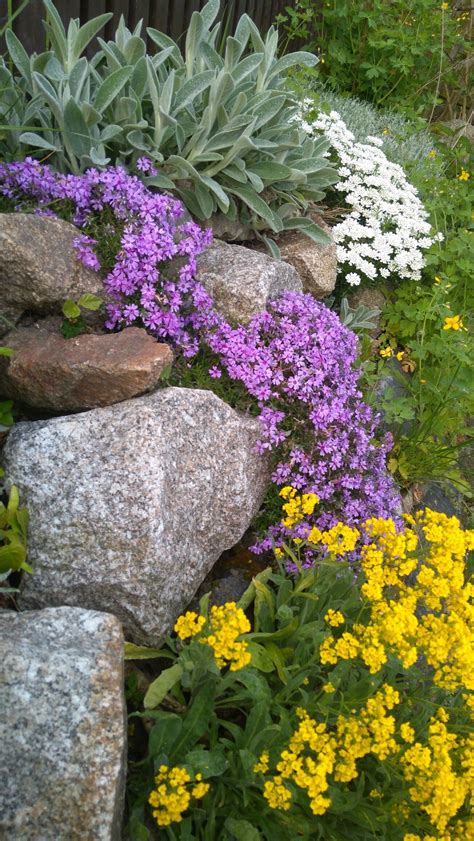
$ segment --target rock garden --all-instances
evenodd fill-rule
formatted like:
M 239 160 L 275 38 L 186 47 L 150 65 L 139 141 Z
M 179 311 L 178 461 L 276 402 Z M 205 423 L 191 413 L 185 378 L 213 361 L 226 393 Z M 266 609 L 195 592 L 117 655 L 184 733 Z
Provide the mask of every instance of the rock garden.
M 405 1 L 397 0 L 389 12 L 395 33 L 402 19 L 407 43 L 377 46 L 386 24 L 376 2 L 364 16 L 349 4 L 293 3 L 265 33 L 243 12 L 232 34 L 219 0 L 196 5 L 181 43 L 152 27 L 128 27 L 125 17 L 106 39 L 111 13 L 65 25 L 52 0 L 44 0 L 45 52 L 30 54 L 15 33 L 13 6 L 3 29 L 6 51 L 0 62 L 0 436 L 3 501 L 0 505 L 0 618 L 3 780 L 0 797 L 0 837 L 8 841 L 289 841 L 294 839 L 420 841 L 474 840 L 474 644 L 472 491 L 473 313 L 469 134 L 465 92 L 452 67 L 467 69 L 469 17 L 460 5 L 422 0 L 418 22 Z M 432 82 L 428 33 L 435 41 L 442 68 Z M 464 118 L 448 125 L 445 109 Z

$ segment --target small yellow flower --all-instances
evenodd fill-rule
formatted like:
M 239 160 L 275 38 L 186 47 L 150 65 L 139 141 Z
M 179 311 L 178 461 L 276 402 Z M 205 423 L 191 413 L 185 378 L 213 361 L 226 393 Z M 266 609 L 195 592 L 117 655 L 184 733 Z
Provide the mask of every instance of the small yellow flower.
M 328 624 L 333 627 L 337 627 L 344 624 L 345 620 L 343 615 L 340 611 L 336 611 L 330 608 L 324 616 L 324 621 Z
M 463 328 L 463 323 L 459 315 L 456 315 L 452 317 L 446 317 L 444 321 L 443 330 L 447 330 L 452 329 L 457 331 Z
M 174 630 L 175 632 L 181 640 L 185 640 L 198 634 L 206 623 L 206 618 L 192 611 L 190 611 L 179 617 L 174 626 Z
M 398 361 L 402 361 L 404 357 L 404 353 L 405 352 L 401 351 L 396 354 L 396 358 Z
M 463 169 L 462 168 L 461 173 L 458 177 L 458 180 L 465 181 L 469 180 L 470 176 L 470 173 L 467 171 Z
M 269 753 L 265 750 L 261 755 L 258 761 L 253 768 L 254 773 L 266 773 L 269 767 Z
M 279 548 L 275 548 L 274 551 L 276 558 L 281 558 L 284 554 L 283 550 Z
M 388 128 L 385 128 L 382 132 L 383 135 L 387 135 L 391 133 L 390 132 Z
M 428 154 L 428 157 L 433 159 L 434 158 L 438 155 L 437 154 L 435 150 L 431 150 Z
M 322 690 L 326 693 L 328 694 L 332 693 L 336 691 L 334 686 L 330 681 L 322 686 Z
M 435 276 L 434 278 L 434 282 L 437 284 L 440 284 L 441 282 L 441 278 L 439 276 Z
M 382 358 L 388 358 L 392 356 L 393 354 L 393 349 L 389 346 L 385 348 L 380 350 L 379 353 Z
M 447 11 L 449 8 L 449 3 L 447 2 L 443 2 L 441 5 L 441 10 L 443 11 Z
M 400 726 L 400 734 L 403 740 L 408 743 L 414 743 L 415 733 L 413 729 L 409 723 L 405 723 Z

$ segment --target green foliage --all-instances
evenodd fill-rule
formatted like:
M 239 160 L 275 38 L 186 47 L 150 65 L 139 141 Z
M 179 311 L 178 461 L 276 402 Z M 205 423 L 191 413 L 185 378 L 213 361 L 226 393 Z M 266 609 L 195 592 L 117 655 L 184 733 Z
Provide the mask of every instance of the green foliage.
M 102 306 L 103 302 L 102 298 L 91 293 L 84 293 L 76 302 L 71 299 L 67 299 L 61 308 L 65 319 L 60 329 L 65 338 L 72 338 L 81 334 L 87 331 L 87 324 L 82 315 L 82 310 L 91 311 L 97 311 Z
M 350 306 L 349 301 L 345 296 L 341 300 L 339 316 L 343 324 L 355 333 L 361 333 L 374 330 L 377 326 L 377 321 L 380 311 L 378 308 L 371 308 L 363 304 L 360 304 L 354 308 Z
M 78 172 L 89 166 L 104 166 L 109 162 L 126 162 L 132 169 L 138 158 L 146 156 L 158 166 L 158 173 L 146 179 L 149 185 L 176 192 L 193 215 L 204 221 L 217 212 L 254 228 L 258 232 L 300 228 L 317 242 L 328 243 L 327 235 L 309 219 L 301 219 L 309 203 L 323 199 L 325 188 L 338 178 L 323 156 L 329 145 L 323 138 L 313 142 L 291 121 L 298 104 L 283 83 L 288 70 L 297 65 L 313 65 L 317 59 L 307 51 L 277 57 L 278 33 L 271 27 L 264 40 L 247 14 L 241 17 L 234 36 L 226 38 L 221 56 L 216 47 L 221 25 L 215 23 L 220 0 L 210 0 L 200 13 L 194 13 L 187 33 L 184 58 L 173 40 L 152 28 L 146 31 L 158 49 L 154 55 L 147 55 L 145 41 L 140 37 L 141 23 L 132 34 L 121 20 L 113 41 L 98 39 L 101 48 L 89 62 L 82 53 L 110 15 L 101 15 L 81 27 L 72 19 L 66 33 L 51 0 L 43 0 L 47 11 L 46 29 L 52 48 L 47 52 L 29 57 L 15 35 L 7 32 L 7 47 L 16 71 L 13 75 L 5 64 L 0 67 L 0 82 L 6 91 L 2 101 L 3 151 L 5 158 L 20 157 L 32 151 L 48 157 L 48 161 L 63 171 Z
M 19 495 L 17 487 L 13 485 L 10 490 L 7 506 L 0 502 L 0 575 L 4 577 L 12 571 L 24 570 L 31 573 L 32 569 L 26 561 L 27 555 L 26 551 L 28 524 L 28 513 L 26 507 L 19 507 Z
M 298 0 L 292 9 L 289 5 L 276 21 L 285 29 L 289 43 L 295 37 L 320 56 L 319 75 L 333 88 L 376 104 L 393 106 L 419 114 L 429 113 L 440 100 L 440 92 L 453 85 L 457 90 L 462 83 L 460 70 L 465 58 L 470 52 L 468 37 L 463 28 L 468 24 L 468 16 L 452 11 L 439 0 L 417 0 L 416 4 L 410 4 L 403 0 L 369 0 L 363 3 L 354 3 L 349 0 L 330 0 L 321 4 L 312 0 Z M 469 97 L 467 78 L 465 94 Z

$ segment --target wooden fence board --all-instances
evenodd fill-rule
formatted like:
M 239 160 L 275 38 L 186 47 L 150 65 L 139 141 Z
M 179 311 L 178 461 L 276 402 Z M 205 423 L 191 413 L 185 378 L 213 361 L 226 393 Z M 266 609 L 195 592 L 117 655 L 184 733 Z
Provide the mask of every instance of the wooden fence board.
M 56 6 L 67 28 L 68 20 L 72 17 L 79 17 L 82 24 L 91 18 L 106 11 L 114 14 L 101 36 L 107 39 L 111 39 L 122 13 L 128 26 L 132 30 L 140 19 L 144 20 L 143 35 L 147 26 L 153 27 L 184 43 L 184 35 L 193 12 L 201 10 L 207 0 L 56 0 Z M 226 13 L 230 15 L 229 35 L 233 32 L 241 15 L 245 13 L 250 15 L 264 35 L 278 13 L 295 0 L 221 0 L 220 18 L 226 19 Z M 42 0 L 30 0 L 28 7 L 16 18 L 13 28 L 28 52 L 42 51 L 45 45 L 44 30 L 42 24 L 44 9 Z M 0 13 L 3 13 L 6 0 L 0 0 Z M 4 38 L 0 43 L 0 53 L 5 50 Z M 14 8 L 20 4 L 21 0 L 14 0 Z

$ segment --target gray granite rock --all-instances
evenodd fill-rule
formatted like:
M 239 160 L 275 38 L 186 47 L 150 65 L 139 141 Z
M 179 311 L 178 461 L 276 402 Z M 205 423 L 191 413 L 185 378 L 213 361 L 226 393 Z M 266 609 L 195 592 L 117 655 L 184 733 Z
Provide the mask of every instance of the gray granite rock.
M 35 574 L 26 577 L 19 603 L 26 608 L 66 604 L 114 612 L 122 621 L 128 638 L 141 643 L 158 644 L 221 554 L 240 539 L 260 505 L 271 473 L 268 461 L 254 451 L 261 430 L 257 419 L 240 415 L 211 392 L 168 387 L 150 395 L 86 413 L 39 422 L 17 424 L 12 429 L 4 453 L 7 479 L 16 483 L 30 514 L 29 559 Z
M 0 218 L 0 334 L 5 333 L 24 311 L 50 312 L 61 307 L 67 297 L 76 299 L 86 292 L 104 296 L 104 289 L 99 275 L 86 267 L 76 259 L 73 240 L 80 233 L 75 226 L 63 220 L 22 213 L 1 213 Z
M 302 291 L 301 281 L 295 269 L 287 263 L 272 258 L 266 254 L 237 245 L 230 245 L 215 239 L 213 244 L 198 257 L 198 279 L 213 297 L 217 308 L 225 317 L 234 322 L 248 323 L 254 315 L 264 310 L 269 302 L 286 290 Z
M 0 732 L 2 781 L 0 787 L 0 837 L 6 841 L 119 841 L 122 816 L 126 759 L 126 724 L 123 691 L 123 636 L 119 621 L 111 615 L 74 608 L 64 607 L 18 614 L 9 610 L 0 612 L 1 709 Z

